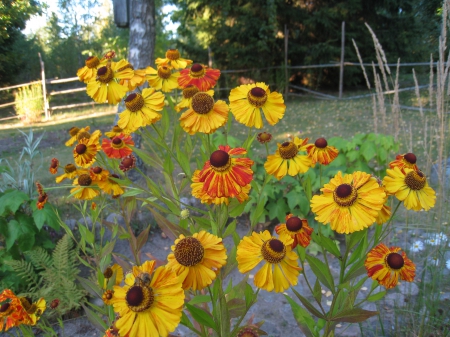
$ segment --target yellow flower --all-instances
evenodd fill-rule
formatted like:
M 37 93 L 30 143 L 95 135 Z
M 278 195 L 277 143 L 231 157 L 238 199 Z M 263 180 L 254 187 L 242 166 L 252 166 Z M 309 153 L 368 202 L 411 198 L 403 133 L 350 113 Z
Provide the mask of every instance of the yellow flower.
M 183 289 L 187 289 L 200 290 L 211 284 L 215 278 L 220 268 L 226 264 L 226 249 L 223 244 L 222 239 L 205 231 L 201 231 L 188 238 L 181 234 L 175 241 L 175 245 L 171 247 L 172 252 L 168 256 L 168 260 L 167 267 L 174 271 L 179 277 L 182 282 Z
M 316 215 L 315 219 L 324 224 L 330 223 L 331 228 L 337 232 L 347 234 L 362 230 L 372 225 L 377 218 L 385 202 L 386 194 L 383 187 L 380 187 L 376 179 L 369 174 L 359 171 L 344 175 L 339 171 L 337 175 L 333 178 L 321 190 L 323 194 L 314 196 L 311 201 L 311 209 Z
M 146 71 L 145 69 L 141 69 L 135 70 L 134 69 L 131 65 L 132 64 L 127 64 L 122 70 L 126 69 L 125 67 L 129 67 L 128 68 L 133 70 L 133 75 L 132 77 L 128 79 L 129 78 L 120 79 L 119 84 L 127 88 L 129 90 L 127 91 L 132 91 L 138 87 L 144 84 L 146 79 Z
M 253 232 L 250 237 L 244 237 L 237 246 L 237 256 L 238 268 L 241 273 L 246 273 L 256 268 L 259 263 L 263 260 L 263 265 L 259 271 L 255 274 L 254 281 L 255 286 L 268 291 L 283 292 L 291 286 L 297 285 L 298 280 L 298 276 L 302 268 L 298 266 L 298 257 L 296 253 L 292 251 L 292 244 L 294 240 L 288 234 L 282 234 L 278 239 L 270 235 L 269 230 L 259 233 Z
M 117 197 L 124 193 L 124 190 L 122 186 L 117 182 L 110 178 L 120 179 L 120 177 L 116 174 L 112 174 L 109 178 L 104 181 L 97 181 L 98 186 L 106 193 L 110 194 L 114 197 Z
M 404 202 L 405 209 L 419 211 L 423 209 L 427 211 L 434 206 L 436 197 L 435 192 L 429 185 L 425 175 L 420 171 L 404 167 L 402 171 L 399 167 L 395 167 L 392 169 L 387 169 L 387 176 L 384 177 L 383 182 L 387 192 L 390 194 L 394 194 L 397 199 Z
M 196 93 L 200 92 L 200 89 L 197 89 L 199 88 L 192 84 L 187 86 L 182 90 L 182 100 L 175 107 L 175 111 L 179 112 L 184 109 L 190 107 L 192 98 Z M 213 90 L 209 90 L 205 92 L 211 96 L 215 95 Z
M 270 92 L 268 85 L 262 82 L 259 82 L 255 84 L 245 84 L 231 90 L 229 98 L 230 102 L 230 109 L 237 121 L 249 127 L 255 127 L 259 129 L 263 127 L 261 113 L 261 109 L 265 117 L 270 125 L 275 125 L 284 115 L 286 108 L 282 95 L 276 92 Z
M 328 145 L 328 144 L 325 138 L 318 138 L 314 144 L 310 144 L 306 145 L 306 149 L 314 164 L 318 162 L 323 165 L 327 165 L 331 163 L 338 155 L 339 151 L 335 147 Z
M 163 110 L 164 106 L 164 95 L 160 92 L 156 92 L 155 88 L 146 88 L 142 90 L 142 94 L 134 93 L 130 94 L 125 100 L 126 109 L 119 116 L 118 126 L 123 129 L 124 134 L 129 134 L 144 126 L 150 125 L 161 119 L 162 115 L 157 112 Z
M 305 154 L 298 153 L 301 151 L 305 152 L 308 139 L 303 140 L 297 137 L 295 137 L 293 141 L 277 144 L 278 148 L 274 155 L 269 155 L 264 165 L 267 173 L 275 176 L 279 180 L 288 174 L 291 176 L 295 176 L 299 173 L 305 173 L 314 165 L 311 158 Z
M 77 146 L 73 149 L 73 153 L 74 159 L 76 164 L 81 167 L 86 168 L 92 165 L 96 160 L 96 154 L 101 148 L 97 138 L 83 138 L 79 140 Z
M 158 66 L 167 65 L 168 65 L 175 69 L 183 69 L 187 67 L 188 65 L 192 64 L 192 60 L 184 59 L 180 57 L 180 52 L 176 49 L 170 49 L 166 51 L 165 58 L 158 58 L 154 61 Z
M 113 266 L 109 267 L 107 267 L 103 273 L 104 277 L 104 282 L 103 287 L 105 290 L 107 286 L 110 279 L 114 277 L 114 284 L 116 285 L 120 285 L 124 277 L 124 273 L 122 268 L 121 266 L 117 264 L 113 264 Z
M 87 83 L 93 78 L 97 75 L 97 69 L 102 66 L 106 65 L 107 61 L 108 60 L 99 60 L 97 56 L 89 56 L 85 61 L 85 66 L 81 68 L 77 71 L 77 77 L 78 75 L 80 81 Z
M 78 176 L 82 174 L 87 173 L 88 171 L 84 169 L 77 169 L 75 165 L 71 164 L 67 164 L 64 168 L 64 174 L 63 174 L 60 176 L 56 177 L 55 181 L 59 184 L 61 182 L 65 179 L 74 179 Z
M 106 136 L 111 139 L 123 133 L 123 129 L 121 128 L 117 125 L 115 125 L 109 132 L 105 132 L 105 136 Z
M 78 186 L 70 190 L 70 192 L 74 195 L 75 198 L 85 200 L 90 200 L 94 198 L 100 194 L 100 192 L 98 189 L 94 188 L 93 182 L 89 174 L 83 174 L 78 177 L 78 178 L 74 180 L 73 185 Z
M 159 66 L 157 70 L 151 67 L 147 67 L 146 70 L 147 79 L 150 85 L 157 90 L 161 90 L 164 92 L 170 92 L 174 89 L 178 89 L 178 78 L 181 74 L 178 72 L 172 73 L 171 68 L 165 65 L 161 65 L 163 66 Z
M 21 302 L 23 307 L 27 313 L 29 317 L 29 318 L 24 324 L 35 326 L 41 315 L 42 315 L 46 308 L 46 302 L 44 298 L 40 298 L 38 301 L 33 303 L 29 302 L 28 298 L 23 297 L 19 297 L 20 301 Z

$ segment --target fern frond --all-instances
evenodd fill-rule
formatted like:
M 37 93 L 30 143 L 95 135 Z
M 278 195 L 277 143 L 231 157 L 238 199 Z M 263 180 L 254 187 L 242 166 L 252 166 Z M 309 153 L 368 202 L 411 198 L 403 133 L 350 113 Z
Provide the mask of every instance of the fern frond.
M 52 268 L 53 264 L 52 257 L 41 247 L 38 248 L 31 251 L 25 252 L 25 254 L 30 260 L 34 267 L 38 270 L 48 270 Z
M 10 261 L 4 261 L 4 263 L 12 267 L 13 269 L 17 274 L 19 276 L 28 284 L 28 289 L 35 288 L 39 286 L 40 282 L 39 278 L 34 269 L 32 264 L 31 263 L 24 260 L 20 261 L 12 260 L 8 260 Z

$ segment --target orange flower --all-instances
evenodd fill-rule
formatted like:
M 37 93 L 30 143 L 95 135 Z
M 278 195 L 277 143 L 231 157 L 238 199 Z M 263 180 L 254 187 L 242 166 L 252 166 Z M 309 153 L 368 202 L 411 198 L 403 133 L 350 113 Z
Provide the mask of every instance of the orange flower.
M 53 174 L 57 174 L 59 165 L 59 160 L 56 158 L 52 158 L 51 160 L 51 164 L 49 170 L 50 173 Z
M 4 289 L 0 294 L 0 331 L 7 331 L 13 327 L 17 326 L 25 322 L 29 322 L 30 318 L 29 316 L 23 307 L 21 302 L 19 298 L 9 289 Z
M 106 139 L 105 137 L 102 141 L 102 148 L 106 155 L 110 158 L 123 158 L 131 154 L 133 150 L 128 146 L 134 146 L 134 142 L 131 136 L 122 134 L 111 139 Z
M 318 162 L 323 165 L 327 165 L 331 163 L 338 155 L 339 151 L 333 146 L 329 146 L 325 138 L 318 138 L 314 144 L 307 144 L 306 149 L 309 157 L 311 157 L 313 164 Z
M 395 160 L 389 163 L 390 170 L 397 166 L 404 174 L 404 168 L 412 169 L 416 171 L 418 171 L 419 170 L 416 164 L 417 158 L 413 153 L 407 153 L 405 154 L 397 155 Z
M 105 181 L 107 180 L 109 176 L 109 172 L 107 170 L 101 169 L 103 168 L 96 166 L 98 167 L 91 167 L 89 170 L 89 174 L 93 182 Z
M 117 197 L 124 193 L 124 190 L 120 184 L 112 179 L 110 179 L 111 177 L 116 179 L 120 179 L 120 178 L 117 174 L 113 174 L 105 181 L 101 181 L 97 182 L 98 185 L 105 193 L 112 194 L 113 197 Z
M 48 199 L 48 195 L 45 193 L 44 193 L 38 197 L 37 204 L 37 208 L 40 210 L 44 208 L 44 206 L 46 203 Z
M 281 224 L 275 227 L 276 233 L 281 236 L 283 232 L 291 236 L 294 240 L 292 244 L 292 249 L 294 249 L 299 243 L 302 247 L 306 248 L 309 244 L 311 240 L 311 236 L 313 229 L 309 227 L 307 219 L 301 219 L 291 214 L 286 216 L 286 224 Z
M 178 78 L 178 83 L 180 87 L 184 88 L 191 84 L 197 86 L 202 92 L 207 91 L 215 86 L 217 81 L 220 76 L 220 70 L 208 68 L 207 66 L 196 63 L 192 65 L 191 69 L 185 69 L 180 72 L 180 76 Z
M 233 149 L 228 146 L 219 146 L 219 150 L 215 151 L 211 154 L 210 159 L 205 164 L 199 175 L 199 182 L 204 182 L 203 191 L 213 198 L 230 197 L 236 197 L 243 192 L 243 188 L 249 184 L 253 179 L 253 172 L 251 168 L 254 162 L 247 158 L 236 158 L 231 156 L 247 154 L 246 150 L 242 148 L 237 148 Z

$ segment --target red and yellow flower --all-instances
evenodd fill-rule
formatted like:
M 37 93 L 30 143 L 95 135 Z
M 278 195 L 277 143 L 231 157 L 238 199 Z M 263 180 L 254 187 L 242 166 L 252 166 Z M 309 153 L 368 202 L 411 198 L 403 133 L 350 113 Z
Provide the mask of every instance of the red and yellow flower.
M 110 158 L 123 158 L 128 156 L 134 151 L 129 147 L 134 145 L 134 141 L 130 135 L 121 134 L 111 139 L 104 138 L 102 141 L 102 148 L 105 154 Z
M 157 90 L 160 90 L 164 92 L 170 92 L 173 90 L 178 88 L 178 78 L 181 74 L 178 72 L 172 72 L 172 68 L 166 65 L 161 65 L 156 69 L 149 67 L 146 68 L 146 77 L 150 85 Z
M 391 247 L 389 248 L 382 243 L 381 243 L 369 252 L 365 261 L 365 266 L 368 272 L 368 276 L 377 281 L 387 289 L 394 288 L 397 284 L 399 279 L 409 282 L 413 282 L 415 275 L 415 264 L 406 256 L 405 252 L 398 253 L 402 249 L 398 247 Z
M 392 168 L 397 167 L 402 171 L 406 168 L 411 169 L 416 171 L 420 171 L 419 170 L 416 164 L 417 158 L 413 153 L 405 153 L 407 154 L 403 154 L 397 155 L 395 160 L 390 162 L 389 165 L 390 169 L 394 169 Z
M 294 214 L 290 214 L 286 216 L 286 224 L 281 224 L 275 227 L 275 230 L 278 235 L 282 235 L 282 233 L 286 233 L 293 238 L 292 249 L 294 249 L 298 244 L 305 248 L 308 246 L 311 240 L 311 236 L 313 229 L 309 225 L 307 219 L 302 219 L 292 215 Z
M 178 78 L 178 83 L 181 88 L 184 88 L 191 84 L 192 84 L 199 88 L 200 91 L 204 92 L 214 87 L 217 81 L 220 76 L 220 70 L 207 67 L 207 66 L 196 63 L 197 64 L 193 64 L 191 68 L 181 70 L 180 75 Z
M 318 162 L 323 165 L 327 165 L 331 163 L 338 156 L 339 152 L 335 147 L 328 145 L 328 144 L 325 138 L 318 138 L 314 144 L 307 144 L 306 149 L 314 164 Z
M 132 154 L 130 154 L 122 159 L 121 163 L 119 164 L 119 168 L 122 172 L 126 172 L 132 169 L 136 166 L 136 157 Z
M 52 157 L 51 162 L 49 169 L 49 172 L 52 174 L 57 174 L 59 165 L 59 160 L 57 158 L 53 158 Z
M 89 170 L 89 174 L 91 178 L 93 183 L 95 183 L 108 180 L 109 175 L 109 171 L 106 170 L 98 166 L 94 167 L 91 167 Z
M 74 161 L 77 165 L 81 167 L 86 168 L 92 165 L 96 160 L 96 156 L 97 152 L 101 149 L 101 147 L 97 138 L 81 138 L 78 143 L 73 150 Z
M 175 69 L 183 69 L 187 67 L 188 65 L 192 64 L 192 60 L 184 59 L 180 57 L 180 52 L 176 49 L 170 49 L 166 51 L 165 58 L 156 58 L 155 63 L 159 66 L 167 65 Z
M 4 289 L 0 294 L 0 331 L 7 331 L 12 328 L 19 325 L 24 323 L 29 322 L 30 319 L 26 311 L 23 307 L 19 297 L 18 297 L 9 289 Z
M 34 326 L 40 318 L 46 308 L 46 302 L 44 298 L 40 298 L 37 302 L 31 302 L 28 298 L 24 297 L 19 297 L 20 303 L 21 301 L 22 306 L 28 315 L 28 320 L 23 323 L 25 324 Z

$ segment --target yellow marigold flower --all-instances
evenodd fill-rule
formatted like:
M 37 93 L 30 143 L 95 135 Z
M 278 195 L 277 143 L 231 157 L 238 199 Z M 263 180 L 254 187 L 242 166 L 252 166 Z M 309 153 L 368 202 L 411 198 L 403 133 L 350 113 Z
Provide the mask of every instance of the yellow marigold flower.
M 134 69 L 131 64 L 128 64 L 118 71 L 127 69 L 130 69 L 134 71 L 132 77 L 128 79 L 129 78 L 120 79 L 119 84 L 127 88 L 129 90 L 127 91 L 132 91 L 138 87 L 144 84 L 146 80 L 146 71 L 145 69 L 141 69 L 135 70 Z
M 181 281 L 174 272 L 163 266 L 159 267 L 153 272 L 154 264 L 146 262 L 140 268 L 138 276 L 134 275 L 135 268 L 133 268 L 133 274 L 127 274 L 126 283 L 123 287 L 114 286 L 114 295 L 111 300 L 114 310 L 120 317 L 115 324 L 120 336 L 139 337 L 147 336 L 152 337 L 166 336 L 176 328 L 180 321 L 182 314 L 182 310 L 184 303 L 184 292 L 181 286 Z
M 403 201 L 406 209 L 410 210 L 419 211 L 423 209 L 427 211 L 434 206 L 436 197 L 435 192 L 429 185 L 425 175 L 420 171 L 418 171 L 404 167 L 403 171 L 398 167 L 394 167 L 394 169 L 387 169 L 387 176 L 384 177 L 383 184 L 389 194 L 394 195 L 398 200 Z
M 109 175 L 109 171 L 105 170 L 100 167 L 96 166 L 97 167 L 91 167 L 89 170 L 89 174 L 93 182 L 96 183 L 100 181 L 105 181 L 108 179 Z
M 130 94 L 125 100 L 126 109 L 119 116 L 118 126 L 123 129 L 124 134 L 129 134 L 144 126 L 150 125 L 161 119 L 162 115 L 157 112 L 163 110 L 164 106 L 164 95 L 160 92 L 156 92 L 155 88 L 146 88 L 142 90 L 142 94 L 134 93 Z
M 291 176 L 295 176 L 299 173 L 305 173 L 314 165 L 311 158 L 305 154 L 301 154 L 299 151 L 306 152 L 306 145 L 308 138 L 304 140 L 297 137 L 295 137 L 293 141 L 289 141 L 281 144 L 277 144 L 278 148 L 274 155 L 269 155 L 264 165 L 267 173 L 275 176 L 279 180 L 288 174 Z
M 167 267 L 175 272 L 179 277 L 182 282 L 183 289 L 187 289 L 200 290 L 211 284 L 216 277 L 218 272 L 226 263 L 226 249 L 223 244 L 222 239 L 205 231 L 201 231 L 187 238 L 181 234 L 175 241 L 175 245 L 171 246 L 172 253 L 168 254 L 168 260 Z
M 243 238 L 237 246 L 237 256 L 238 268 L 241 273 L 246 273 L 256 268 L 259 263 L 263 260 L 263 265 L 259 271 L 255 274 L 254 281 L 255 286 L 268 291 L 283 292 L 291 286 L 297 285 L 298 280 L 298 276 L 302 268 L 298 266 L 298 257 L 296 253 L 292 251 L 292 246 L 293 240 L 288 234 L 282 234 L 278 239 L 270 235 L 269 230 L 259 233 L 253 232 L 251 236 Z
M 107 61 L 102 59 L 103 60 L 99 60 L 97 56 L 89 56 L 85 61 L 85 66 L 81 68 L 77 71 L 77 77 L 78 75 L 80 81 L 87 83 L 93 78 L 97 75 L 97 69 L 102 66 L 106 65 Z
M 313 230 L 309 225 L 307 219 L 302 219 L 292 215 L 294 214 L 288 214 L 286 217 L 286 223 L 275 226 L 275 230 L 278 235 L 282 235 L 282 233 L 286 233 L 294 240 L 292 244 L 292 249 L 294 249 L 299 243 L 302 247 L 306 248 L 310 243 Z
M 22 323 L 33 326 L 36 325 L 36 324 L 40 317 L 42 315 L 46 308 L 46 302 L 44 298 L 40 298 L 37 302 L 32 302 L 27 298 L 23 297 L 19 297 L 20 301 L 23 307 L 28 315 L 28 320 Z
M 94 99 L 94 101 L 101 103 L 117 104 L 126 94 L 129 88 L 116 82 L 123 79 L 130 79 L 134 76 L 134 71 L 128 67 L 129 63 L 124 60 L 117 62 L 111 62 L 102 67 L 98 68 L 96 77 L 92 78 L 87 85 L 87 94 Z
M 73 150 L 74 161 L 77 165 L 81 167 L 86 168 L 92 165 L 96 160 L 96 154 L 101 148 L 97 138 L 93 138 L 89 139 L 85 138 L 81 138 L 78 143 Z
M 404 171 L 404 168 L 412 169 L 416 171 L 420 171 L 419 170 L 416 164 L 417 158 L 413 153 L 407 153 L 405 154 L 397 155 L 395 160 L 389 163 L 390 170 L 391 169 L 395 168 L 393 167 L 397 167 L 402 171 Z
M 175 69 L 183 69 L 185 68 L 193 62 L 192 60 L 184 59 L 180 57 L 180 52 L 176 49 L 170 49 L 166 51 L 165 58 L 158 58 L 154 61 L 158 66 L 167 65 L 168 65 Z
M 111 139 L 115 137 L 116 136 L 121 135 L 119 134 L 123 133 L 123 129 L 117 125 L 115 125 L 109 132 L 105 132 L 105 136 L 106 136 Z
M 384 189 L 380 187 L 376 179 L 369 174 L 359 171 L 344 175 L 339 171 L 335 177 L 330 180 L 321 190 L 324 194 L 314 196 L 311 201 L 311 209 L 316 215 L 315 219 L 324 224 L 330 223 L 331 228 L 337 232 L 347 234 L 362 230 L 372 225 L 378 217 L 379 213 L 383 206 L 386 196 Z
M 64 174 L 63 174 L 60 176 L 56 177 L 55 181 L 59 184 L 60 183 L 65 179 L 74 179 L 78 176 L 82 174 L 87 173 L 88 171 L 84 169 L 77 169 L 75 165 L 71 164 L 66 164 L 68 165 L 64 166 Z
M 116 174 L 112 174 L 107 180 L 103 181 L 98 181 L 97 183 L 98 185 L 105 193 L 113 195 L 113 197 L 117 197 L 123 194 L 124 190 L 122 186 L 117 182 L 110 178 L 120 179 L 120 177 Z
M 146 74 L 148 82 L 151 86 L 157 90 L 161 90 L 164 92 L 170 92 L 174 89 L 178 88 L 178 78 L 180 75 L 179 71 L 172 74 L 171 67 L 164 65 L 159 66 L 157 70 L 151 67 L 146 67 Z
M 229 109 L 227 104 L 221 100 L 214 102 L 214 100 L 207 92 L 197 92 L 192 98 L 190 108 L 180 116 L 180 124 L 185 131 L 191 135 L 193 135 L 198 132 L 209 134 L 213 133 L 227 122 Z
M 184 88 L 192 84 L 199 88 L 200 91 L 204 92 L 214 87 L 217 81 L 220 76 L 220 70 L 210 68 L 204 65 L 198 64 L 197 63 L 192 65 L 190 69 L 182 69 L 178 78 L 178 83 L 181 88 Z
M 307 144 L 306 147 L 308 154 L 312 159 L 313 163 L 314 164 L 318 162 L 323 165 L 327 165 L 331 163 L 338 155 L 339 151 L 335 147 L 328 145 L 328 144 L 325 138 L 318 138 L 314 144 Z
M 389 248 L 381 243 L 369 252 L 365 261 L 365 266 L 368 272 L 368 276 L 377 281 L 388 289 L 394 288 L 397 284 L 399 279 L 410 282 L 414 281 L 415 273 L 415 264 L 406 256 L 405 252 L 397 253 L 402 249 L 398 247 L 393 247 Z
M 270 93 L 269 86 L 262 82 L 258 82 L 255 84 L 245 84 L 231 90 L 229 98 L 230 104 L 230 109 L 237 121 L 249 127 L 255 127 L 259 129 L 263 127 L 263 124 L 261 114 L 261 110 L 270 125 L 275 125 L 284 115 L 286 108 L 282 95 L 276 92 Z
M 73 188 L 72 188 L 70 192 L 74 195 L 75 198 L 85 200 L 90 200 L 94 198 L 100 194 L 100 191 L 93 186 L 95 186 L 89 174 L 83 174 L 74 180 L 73 185 L 78 186 Z

